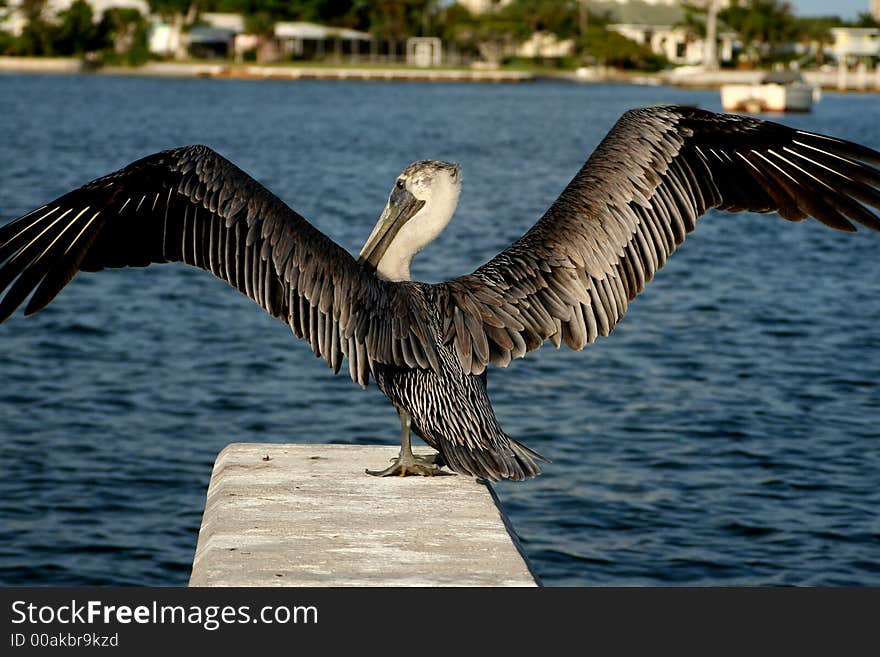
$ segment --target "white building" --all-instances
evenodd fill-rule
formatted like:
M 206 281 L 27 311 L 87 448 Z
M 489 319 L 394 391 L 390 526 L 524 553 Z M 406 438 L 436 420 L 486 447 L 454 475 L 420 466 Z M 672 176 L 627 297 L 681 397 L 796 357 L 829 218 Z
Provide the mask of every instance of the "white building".
M 199 15 L 199 22 L 216 29 L 224 29 L 232 31 L 236 33 L 244 33 L 244 15 L 235 13 L 205 12 Z
M 256 35 L 246 33 L 244 17 L 240 14 L 207 12 L 200 15 L 198 25 L 183 33 L 180 26 L 163 23 L 152 23 L 149 36 L 149 51 L 164 56 L 175 56 L 179 51 L 198 48 L 200 56 L 233 57 L 240 61 L 246 51 L 256 49 L 262 42 Z M 372 35 L 351 29 L 332 27 L 306 22 L 277 22 L 274 26 L 274 39 L 262 45 L 270 51 L 267 61 L 274 61 L 285 55 L 300 56 L 307 52 L 320 55 L 330 52 L 341 52 L 344 43 L 349 53 L 356 53 L 369 48 L 361 44 L 372 42 Z
M 574 39 L 559 39 L 555 34 L 548 32 L 534 32 L 529 38 L 518 46 L 516 50 L 517 56 L 527 58 L 563 58 L 572 55 L 575 50 L 575 44 Z
M 307 22 L 297 21 L 293 22 L 276 22 L 274 33 L 281 52 L 286 55 L 302 56 L 310 51 L 310 45 L 314 55 L 322 56 L 331 48 L 338 54 L 342 55 L 343 43 L 347 43 L 351 54 L 360 52 L 361 44 L 370 44 L 374 38 L 370 34 L 352 29 L 333 27 Z
M 591 11 L 606 14 L 611 22 L 608 28 L 635 42 L 645 45 L 655 54 L 662 55 L 671 63 L 682 65 L 703 65 L 708 44 L 705 39 L 695 34 L 685 26 L 687 15 L 684 4 L 695 6 L 708 6 L 713 0 L 692 0 L 688 4 L 677 0 L 590 0 Z M 716 35 L 716 54 L 719 61 L 731 61 L 738 34 L 720 27 Z M 722 8 L 730 5 L 730 0 L 715 0 L 717 8 Z M 702 20 L 704 13 L 694 15 L 697 20 Z
M 670 63 L 691 65 L 703 63 L 707 46 L 705 40 L 694 35 L 683 26 L 686 15 L 685 6 L 708 7 L 714 2 L 718 10 L 730 6 L 732 0 L 585 0 L 590 11 L 595 14 L 608 16 L 612 22 L 607 27 L 627 38 L 649 47 L 652 52 L 665 56 Z M 572 39 L 560 40 L 553 35 L 545 33 L 537 33 L 516 49 L 516 55 L 523 57 L 565 57 L 574 51 L 575 44 Z M 722 30 L 717 35 L 717 56 L 720 61 L 731 61 L 737 37 L 735 32 Z M 494 10 L 508 4 L 511 0 L 457 0 L 459 4 L 476 14 Z
M 834 40 L 830 50 L 838 62 L 846 64 L 856 59 L 880 57 L 880 28 L 868 28 L 841 27 L 830 29 Z
M 706 40 L 695 36 L 686 29 L 675 25 L 659 25 L 622 23 L 607 25 L 608 29 L 614 31 L 631 40 L 647 46 L 654 54 L 663 55 L 670 63 L 684 65 L 698 65 L 704 62 L 707 44 Z M 720 61 L 731 61 L 737 37 L 736 32 L 722 31 L 717 36 L 717 56 Z

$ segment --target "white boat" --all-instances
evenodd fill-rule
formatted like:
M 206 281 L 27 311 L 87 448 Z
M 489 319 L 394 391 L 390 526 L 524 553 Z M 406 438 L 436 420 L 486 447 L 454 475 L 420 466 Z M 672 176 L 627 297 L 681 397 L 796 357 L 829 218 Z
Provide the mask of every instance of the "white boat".
M 722 85 L 721 90 L 722 105 L 725 111 L 753 113 L 778 112 L 810 112 L 814 103 L 821 99 L 821 90 L 805 82 L 800 73 L 784 71 L 767 73 L 758 84 L 730 84 Z

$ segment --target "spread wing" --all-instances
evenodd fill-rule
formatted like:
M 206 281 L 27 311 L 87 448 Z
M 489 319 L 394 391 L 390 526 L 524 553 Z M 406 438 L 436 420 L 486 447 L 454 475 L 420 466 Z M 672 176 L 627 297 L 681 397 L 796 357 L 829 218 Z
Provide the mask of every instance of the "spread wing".
M 880 231 L 880 217 L 869 207 L 880 208 L 880 154 L 864 146 L 760 120 L 681 107 L 637 109 L 625 113 L 548 211 L 524 236 L 473 273 L 433 287 L 445 324 L 444 341 L 453 346 L 464 369 L 479 374 L 489 362 L 503 367 L 549 340 L 577 350 L 609 333 L 626 312 L 628 302 L 640 293 L 696 224 L 697 218 L 712 207 L 727 211 L 778 212 L 783 218 L 797 222 L 811 216 L 838 230 L 855 231 L 855 223 Z
M 191 146 L 154 154 L 87 184 L 0 228 L 0 310 L 1 323 L 31 294 L 24 313 L 31 314 L 45 307 L 78 272 L 178 261 L 209 271 L 251 298 L 271 314 L 288 323 L 295 334 L 309 342 L 315 354 L 325 359 L 336 372 L 347 355 L 352 379 L 366 386 L 373 361 L 437 366 L 433 340 L 424 335 L 413 296 L 414 285 L 385 283 L 358 264 L 349 254 L 247 174 L 206 146 Z

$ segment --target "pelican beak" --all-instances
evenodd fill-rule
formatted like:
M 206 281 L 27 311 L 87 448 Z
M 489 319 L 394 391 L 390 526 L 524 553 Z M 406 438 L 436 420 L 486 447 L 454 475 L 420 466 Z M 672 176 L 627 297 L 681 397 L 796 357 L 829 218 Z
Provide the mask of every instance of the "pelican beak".
M 358 258 L 358 263 L 375 270 L 390 245 L 397 235 L 400 229 L 424 206 L 425 202 L 418 199 L 407 190 L 398 190 L 394 189 L 382 214 L 363 247 Z

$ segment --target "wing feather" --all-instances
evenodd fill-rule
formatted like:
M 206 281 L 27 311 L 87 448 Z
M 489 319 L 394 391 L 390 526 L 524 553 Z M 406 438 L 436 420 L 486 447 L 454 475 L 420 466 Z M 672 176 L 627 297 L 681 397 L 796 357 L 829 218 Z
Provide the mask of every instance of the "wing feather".
M 392 305 L 404 309 L 404 315 L 411 317 L 419 305 L 411 300 L 415 285 L 386 283 L 356 263 L 350 255 L 240 169 L 207 147 L 191 146 L 154 154 L 67 194 L 0 228 L 0 321 L 6 320 L 29 295 L 26 314 L 37 312 L 49 303 L 78 272 L 165 262 L 182 262 L 209 271 L 245 294 L 285 323 L 337 372 L 347 354 L 352 379 L 366 386 L 374 360 L 403 364 L 393 357 L 391 331 L 386 328 Z M 413 340 L 403 334 L 408 350 L 398 356 L 419 367 L 437 366 L 434 336 L 421 327 Z M 483 335 L 470 317 L 471 329 Z M 488 353 L 481 343 L 479 354 Z
M 434 295 L 442 314 L 455 320 L 446 323 L 444 339 L 454 347 L 463 368 L 478 374 L 490 362 L 503 366 L 548 341 L 578 349 L 609 333 L 626 312 L 627 304 L 639 294 L 696 225 L 697 218 L 713 207 L 727 211 L 777 212 L 791 222 L 813 217 L 834 228 L 852 232 L 857 224 L 880 231 L 880 219 L 874 209 L 880 209 L 880 153 L 864 146 L 755 119 L 681 107 L 657 107 L 626 112 L 548 211 L 525 235 L 473 273 L 435 286 Z

